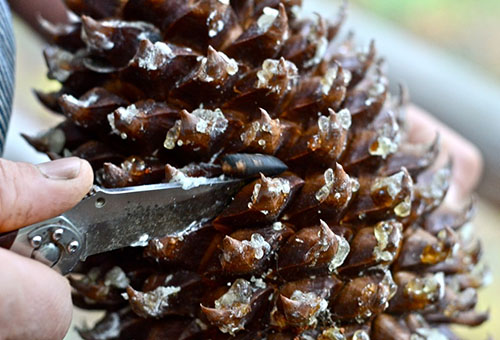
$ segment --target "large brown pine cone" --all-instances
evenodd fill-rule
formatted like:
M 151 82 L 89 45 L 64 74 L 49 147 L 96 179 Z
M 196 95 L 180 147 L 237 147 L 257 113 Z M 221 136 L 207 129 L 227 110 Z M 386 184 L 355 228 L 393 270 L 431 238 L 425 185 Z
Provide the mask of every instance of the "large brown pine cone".
M 290 170 L 276 177 L 259 177 L 243 188 L 217 219 L 198 225 L 185 235 L 151 240 L 146 248 L 130 248 L 89 258 L 71 278 L 76 306 L 107 311 L 106 317 L 91 330 L 80 330 L 83 339 L 258 339 L 379 340 L 456 339 L 448 329 L 448 324 L 479 325 L 487 319 L 487 313 L 475 312 L 476 290 L 484 283 L 485 269 L 478 264 L 481 252 L 480 244 L 469 235 L 471 208 L 455 212 L 441 205 L 449 184 L 451 166 L 434 162 L 439 151 L 438 140 L 422 146 L 408 143 L 404 114 L 405 94 L 391 96 L 381 60 L 372 42 L 366 50 L 357 50 L 351 34 L 345 39 L 336 37 L 345 14 L 344 6 L 333 22 L 318 16 L 306 20 L 298 17 L 301 0 L 65 0 L 70 10 L 80 17 L 67 26 L 44 25 L 53 35 L 54 45 L 44 50 L 50 77 L 62 83 L 60 92 L 36 94 L 45 105 L 68 118 L 45 135 L 27 139 L 39 150 L 54 158 L 72 155 L 88 159 L 95 169 L 97 184 L 110 188 L 222 175 L 221 157 L 231 153 L 257 153 L 273 155 L 287 164 Z

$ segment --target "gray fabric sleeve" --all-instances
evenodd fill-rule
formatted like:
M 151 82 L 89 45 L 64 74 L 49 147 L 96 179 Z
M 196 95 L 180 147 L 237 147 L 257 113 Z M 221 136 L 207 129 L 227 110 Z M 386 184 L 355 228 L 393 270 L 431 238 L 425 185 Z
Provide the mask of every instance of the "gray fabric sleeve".
M 14 87 L 15 53 L 15 46 L 13 33 L 11 23 L 11 18 L 9 9 L 4 0 L 0 0 L 0 156 L 1 156 L 5 142 L 8 124 L 12 108 L 12 102 Z

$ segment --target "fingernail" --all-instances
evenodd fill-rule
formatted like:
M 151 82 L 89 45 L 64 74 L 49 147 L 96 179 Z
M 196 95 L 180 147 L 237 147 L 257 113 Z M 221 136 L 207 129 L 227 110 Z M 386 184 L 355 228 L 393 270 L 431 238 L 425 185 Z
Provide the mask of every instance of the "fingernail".
M 44 163 L 37 165 L 40 172 L 46 177 L 50 179 L 63 180 L 68 180 L 76 178 L 80 174 L 81 163 L 80 159 L 76 157 L 70 157 L 68 158 L 64 158 L 49 162 Z

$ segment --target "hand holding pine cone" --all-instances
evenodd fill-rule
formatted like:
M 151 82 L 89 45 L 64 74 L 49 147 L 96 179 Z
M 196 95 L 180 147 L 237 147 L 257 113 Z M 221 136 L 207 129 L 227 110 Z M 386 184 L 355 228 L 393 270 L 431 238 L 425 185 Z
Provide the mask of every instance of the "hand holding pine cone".
M 67 7 L 81 17 L 67 26 L 44 25 L 52 33 L 54 45 L 44 50 L 50 77 L 62 83 L 61 91 L 36 94 L 45 105 L 68 119 L 39 138 L 26 137 L 34 147 L 55 159 L 72 155 L 87 159 L 94 167 L 98 184 L 110 188 L 161 182 L 194 181 L 201 177 L 221 176 L 223 155 L 237 153 L 272 154 L 287 164 L 290 170 L 276 177 L 261 176 L 241 189 L 231 204 L 215 220 L 201 222 L 185 235 L 152 240 L 145 248 L 130 248 L 89 258 L 70 279 L 75 290 L 74 303 L 80 307 L 107 310 L 106 316 L 92 329 L 79 331 L 83 339 L 259 339 L 378 340 L 457 339 L 448 328 L 449 324 L 479 325 L 487 319 L 487 313 L 475 312 L 476 291 L 484 282 L 486 271 L 480 264 L 481 245 L 467 235 L 472 208 L 455 212 L 442 205 L 451 174 L 451 165 L 436 163 L 440 139 L 422 146 L 409 143 L 405 122 L 406 94 L 390 95 L 382 61 L 371 43 L 365 51 L 356 50 L 352 34 L 342 41 L 337 35 L 346 12 L 343 6 L 334 22 L 320 17 L 301 19 L 298 14 L 301 0 L 160 0 L 66 0 Z

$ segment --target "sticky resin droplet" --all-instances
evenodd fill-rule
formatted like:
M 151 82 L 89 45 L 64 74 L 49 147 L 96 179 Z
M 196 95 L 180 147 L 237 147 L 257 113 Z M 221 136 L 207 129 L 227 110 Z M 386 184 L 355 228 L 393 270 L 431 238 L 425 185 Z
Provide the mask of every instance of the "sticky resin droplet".
M 164 146 L 165 148 L 170 150 L 175 148 L 176 142 L 178 140 L 180 133 L 181 124 L 181 120 L 177 120 L 172 128 L 167 132 L 165 141 L 164 142 Z
M 156 42 L 145 49 L 141 55 L 138 55 L 138 66 L 145 69 L 149 71 L 154 71 L 163 65 L 169 62 L 175 56 L 172 50 L 168 45 L 163 42 Z
M 256 233 L 253 233 L 250 240 L 251 241 L 243 240 L 241 245 L 250 247 L 254 249 L 255 253 L 254 257 L 259 260 L 263 258 L 266 254 L 270 252 L 271 248 L 270 244 L 267 242 L 265 240 L 260 234 Z
M 433 199 L 440 199 L 444 194 L 447 188 L 451 172 L 449 168 L 444 168 L 437 171 L 433 177 L 432 182 L 429 187 L 421 192 L 422 196 Z
M 405 172 L 401 171 L 389 177 L 378 178 L 371 187 L 371 191 L 374 192 L 384 189 L 389 195 L 394 200 L 402 189 L 403 180 Z
M 376 141 L 372 144 L 370 145 L 369 150 L 369 154 L 373 156 L 379 156 L 386 160 L 387 156 L 396 152 L 398 148 L 398 143 L 397 143 L 390 138 L 385 136 L 379 136 Z
M 196 125 L 196 131 L 200 133 L 207 134 L 214 136 L 218 135 L 224 132 L 228 125 L 228 121 L 225 117 L 223 113 L 220 109 L 210 110 L 200 108 L 193 111 L 192 114 L 199 119 Z
M 304 63 L 304 67 L 306 67 L 307 68 L 320 63 L 327 50 L 328 44 L 328 40 L 324 37 L 313 37 L 313 38 L 316 42 L 316 48 L 314 56 L 311 59 Z
M 358 191 L 360 187 L 360 183 L 359 183 L 358 179 L 354 178 L 351 178 L 352 192 L 356 192 Z
M 373 252 L 377 261 L 383 261 L 385 262 L 393 260 L 393 254 L 386 250 L 389 243 L 389 237 L 393 230 L 393 224 L 385 222 L 381 222 L 376 225 L 374 229 L 374 235 L 377 241 L 377 244 L 374 249 Z
M 219 52 L 219 56 L 225 61 L 226 65 L 225 64 L 226 71 L 230 76 L 235 75 L 238 71 L 239 69 L 238 64 L 235 59 L 231 58 L 230 58 L 225 54 L 223 52 Z
M 266 88 L 272 92 L 279 93 L 283 90 L 288 90 L 291 86 L 291 81 L 298 75 L 298 70 L 295 64 L 282 58 L 283 59 L 278 60 L 274 59 L 267 59 L 262 63 L 262 67 L 257 73 L 257 81 L 256 88 Z M 291 79 L 284 84 L 280 81 L 276 81 L 281 77 Z
M 291 296 L 290 300 L 298 303 L 303 306 L 307 306 L 315 312 L 310 315 L 307 321 L 308 325 L 313 325 L 317 323 L 317 316 L 325 311 L 328 307 L 328 301 L 318 296 L 312 292 L 304 292 L 300 290 L 295 290 Z
M 422 297 L 430 301 L 436 301 L 442 299 L 444 296 L 445 290 L 444 273 L 440 272 L 423 278 L 416 278 L 407 283 L 405 287 L 405 293 L 410 296 L 416 299 L 421 299 Z
M 350 127 L 352 123 L 352 118 L 351 114 L 349 110 L 345 108 L 345 109 L 340 110 L 337 114 L 337 118 L 339 122 L 343 129 L 348 130 Z
M 228 321 L 218 327 L 224 333 L 228 333 L 232 335 L 244 328 L 245 323 L 244 318 L 251 310 L 251 298 L 256 289 L 249 281 L 242 279 L 237 279 L 231 286 L 227 292 L 215 301 L 215 309 L 221 311 L 227 311 L 229 315 Z
M 273 223 L 272 228 L 276 231 L 280 231 L 284 229 L 284 227 L 283 223 L 278 221 L 278 222 Z
M 136 118 L 139 113 L 140 113 L 135 104 L 133 104 L 127 107 L 128 108 L 121 107 L 116 110 L 117 115 L 119 116 L 120 120 L 124 121 L 127 124 L 131 124 L 134 118 Z
M 341 329 L 335 326 L 334 327 L 324 330 L 318 339 L 319 340 L 346 340 L 346 338 L 343 333 Z
M 316 192 L 315 197 L 319 202 L 323 202 L 327 199 L 330 194 L 334 184 L 334 173 L 333 169 L 329 168 L 324 172 L 324 176 L 325 184 Z
M 263 14 L 259 17 L 257 21 L 257 25 L 262 32 L 266 32 L 271 26 L 278 16 L 279 14 L 279 10 L 269 7 L 264 7 L 263 12 Z
M 104 279 L 104 283 L 106 286 L 110 286 L 115 287 L 119 289 L 125 289 L 130 283 L 130 281 L 123 270 L 120 267 L 116 266 L 109 270 L 106 274 Z
M 260 183 L 256 183 L 254 186 L 251 198 L 249 203 L 248 204 L 248 208 L 251 208 L 257 201 L 260 191 L 262 185 Z
M 370 340 L 370 337 L 366 331 L 362 330 L 358 330 L 353 334 L 352 339 L 353 340 Z
M 209 28 L 208 35 L 210 38 L 214 38 L 216 36 L 223 30 L 225 25 L 223 20 L 220 19 L 216 17 L 218 13 L 217 11 L 214 11 L 208 16 L 207 21 L 207 25 Z
M 167 286 L 160 286 L 154 290 L 138 295 L 131 295 L 129 292 L 129 299 L 133 304 L 135 300 L 140 300 L 142 308 L 147 315 L 154 317 L 161 317 L 163 312 L 169 305 L 169 300 L 171 296 L 176 294 L 181 291 L 181 287 Z
M 323 77 L 320 82 L 322 86 L 321 85 L 322 92 L 325 96 L 329 93 L 332 86 L 338 74 L 338 67 L 336 64 L 335 66 L 327 70 L 326 74 Z
M 338 242 L 338 248 L 336 253 L 330 262 L 328 266 L 329 271 L 332 272 L 337 268 L 343 264 L 348 255 L 350 251 L 350 246 L 348 242 L 344 237 L 334 234 Z
M 388 303 L 390 299 L 394 297 L 397 292 L 398 287 L 396 283 L 395 283 L 390 270 L 386 270 L 385 273 L 384 277 L 381 283 L 387 290 L 387 294 L 385 297 L 385 303 Z
M 395 214 L 399 217 L 403 217 L 401 218 L 407 217 L 410 215 L 411 211 L 411 199 L 408 195 L 402 202 L 397 205 L 394 209 Z

